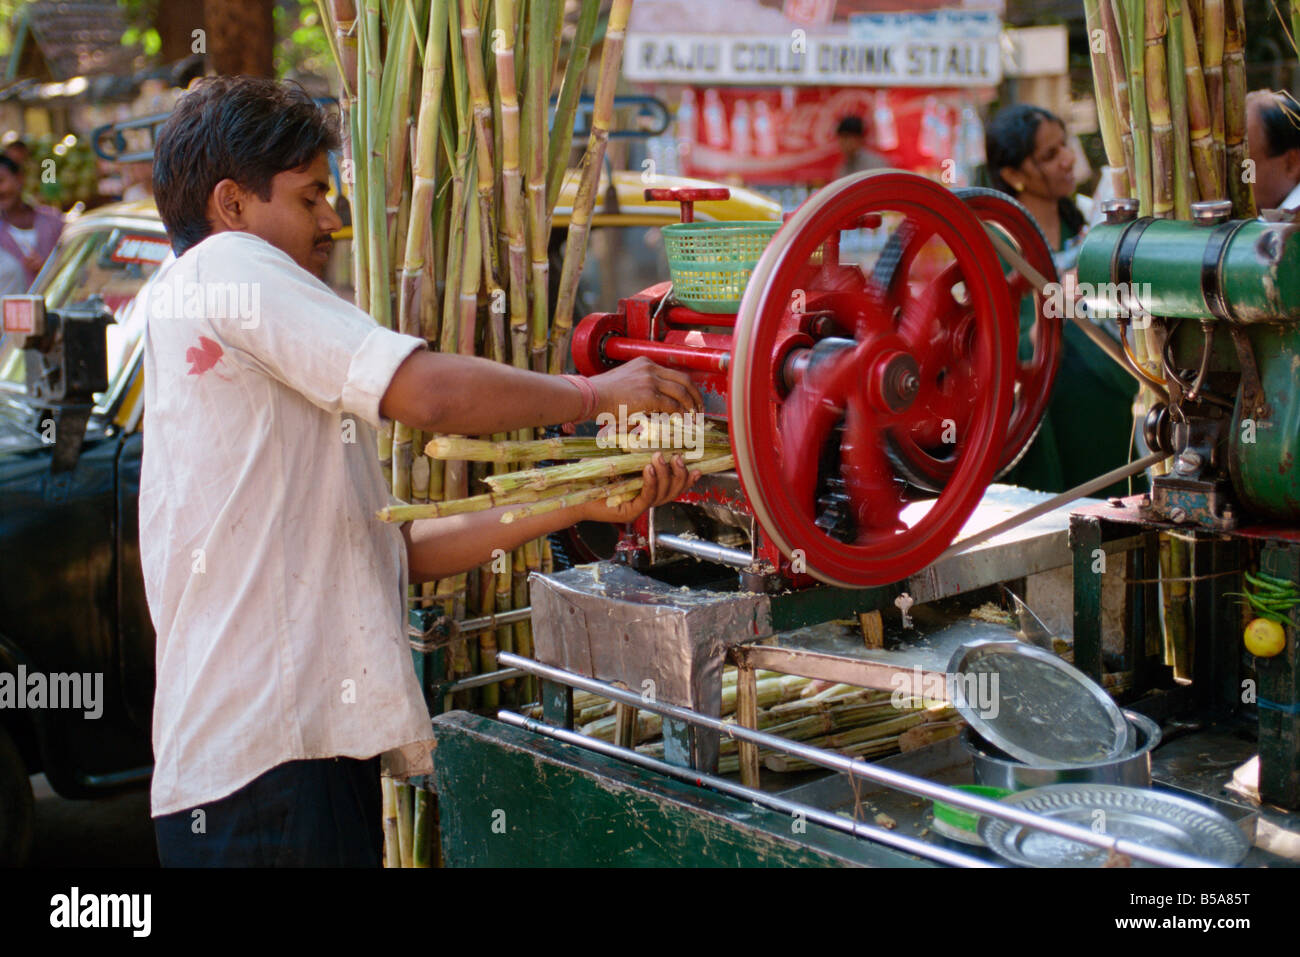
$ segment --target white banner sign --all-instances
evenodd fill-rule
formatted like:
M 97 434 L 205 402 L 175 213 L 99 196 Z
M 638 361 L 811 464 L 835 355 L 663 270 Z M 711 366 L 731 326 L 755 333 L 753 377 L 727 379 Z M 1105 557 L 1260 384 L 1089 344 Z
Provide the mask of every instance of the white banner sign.
M 760 36 L 706 36 L 687 34 L 628 33 L 623 65 L 624 76 L 630 81 L 691 83 L 708 86 L 722 84 L 955 87 L 994 86 L 1002 79 L 998 36 L 903 38 L 894 34 L 875 39 L 862 39 L 849 36 L 810 36 L 798 29 L 790 35 Z

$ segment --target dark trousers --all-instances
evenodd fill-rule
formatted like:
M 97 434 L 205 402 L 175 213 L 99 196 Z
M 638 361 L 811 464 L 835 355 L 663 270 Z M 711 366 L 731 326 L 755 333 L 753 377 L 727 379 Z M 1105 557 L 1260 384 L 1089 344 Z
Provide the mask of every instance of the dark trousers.
M 296 761 L 276 766 L 226 798 L 154 819 L 160 861 L 164 867 L 379 867 L 381 862 L 382 834 L 379 757 L 369 759 L 335 758 Z

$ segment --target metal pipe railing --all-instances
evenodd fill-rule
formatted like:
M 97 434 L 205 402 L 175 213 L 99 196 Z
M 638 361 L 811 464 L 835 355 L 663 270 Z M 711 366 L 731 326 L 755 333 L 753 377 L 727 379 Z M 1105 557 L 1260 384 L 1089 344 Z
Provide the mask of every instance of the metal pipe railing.
M 1056 835 L 1063 838 L 1161 866 L 1197 868 L 1223 866 L 1175 852 L 1147 847 L 1130 840 L 1096 833 L 1087 828 L 1062 822 L 897 771 L 869 764 L 861 759 L 851 758 L 701 714 L 686 708 L 644 700 L 640 694 L 509 653 L 498 652 L 498 664 L 517 668 L 539 677 L 593 693 L 614 701 L 799 757 L 814 764 L 926 798 Z
M 575 732 L 555 727 L 513 712 L 503 710 L 498 712 L 498 719 L 507 724 L 540 734 L 611 757 L 690 783 L 707 787 L 719 792 L 786 813 L 802 815 L 803 819 L 858 837 L 863 837 L 923 857 L 954 866 L 973 868 L 995 868 L 999 866 L 974 857 L 876 826 L 863 824 L 807 805 L 792 801 L 691 769 L 678 766 Z

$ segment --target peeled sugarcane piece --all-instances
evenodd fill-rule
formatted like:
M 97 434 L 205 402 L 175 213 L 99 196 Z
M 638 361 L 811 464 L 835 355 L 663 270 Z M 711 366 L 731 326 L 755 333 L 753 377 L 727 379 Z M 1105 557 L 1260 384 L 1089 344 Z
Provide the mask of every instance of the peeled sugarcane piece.
M 385 507 L 377 513 L 379 519 L 387 523 L 398 523 L 429 518 L 439 518 L 507 505 L 515 505 L 546 500 L 555 494 L 555 490 L 520 489 L 513 492 L 500 494 L 491 492 L 469 497 L 452 498 L 439 502 L 432 501 L 422 505 L 397 505 Z M 587 482 L 578 482 L 568 486 L 569 490 L 585 488 L 596 491 L 604 491 L 608 486 Z
M 602 448 L 595 437 L 559 437 L 527 441 L 489 441 L 470 439 L 458 436 L 440 435 L 430 439 L 425 448 L 426 455 L 436 459 L 514 463 L 550 460 L 560 460 L 591 456 L 608 456 L 622 454 L 618 448 Z
M 653 462 L 655 456 L 661 454 L 666 462 L 671 462 L 675 455 L 681 454 L 681 450 L 668 449 L 661 452 L 643 452 L 591 458 L 583 461 L 506 473 L 488 478 L 486 482 L 495 492 L 507 492 L 520 488 L 544 489 L 562 485 L 575 481 L 610 478 L 614 476 L 637 473 Z M 694 464 L 689 460 L 685 460 L 688 467 Z
M 965 722 L 959 720 L 952 721 L 930 722 L 908 730 L 899 735 L 899 750 L 905 752 L 919 749 L 956 736 L 961 732 Z
M 858 757 L 880 757 L 898 751 L 898 735 L 881 739 L 868 741 L 841 749 L 840 753 L 845 756 Z M 821 765 L 814 764 L 796 756 L 774 753 L 764 758 L 764 765 L 771 771 L 783 773 L 791 773 L 816 769 L 822 769 Z
M 1195 175 L 1199 200 L 1206 201 L 1227 197 L 1219 174 L 1211 128 L 1211 112 L 1192 17 L 1186 0 L 1179 0 L 1180 14 L 1178 18 L 1181 35 L 1192 165 Z M 1175 18 L 1171 15 L 1171 26 Z
M 1156 218 L 1172 218 L 1174 211 L 1174 135 L 1170 105 L 1169 77 L 1165 49 L 1167 18 L 1164 0 L 1145 0 L 1145 79 L 1151 140 L 1152 196 L 1151 215 Z
M 501 516 L 501 522 L 508 524 L 521 519 L 590 502 L 640 491 L 645 480 L 639 477 L 592 488 L 567 492 L 504 512 Z M 731 455 L 714 459 L 707 459 L 692 465 L 692 470 L 705 474 L 728 470 L 734 467 L 734 460 Z
M 1245 22 L 1243 0 L 1225 0 L 1226 15 L 1223 64 L 1224 81 L 1225 137 L 1228 194 L 1233 203 L 1233 214 L 1235 218 L 1248 219 L 1256 217 L 1258 212 L 1254 195 L 1253 176 L 1247 176 L 1248 145 L 1246 139 L 1246 78 L 1244 53 L 1245 37 Z

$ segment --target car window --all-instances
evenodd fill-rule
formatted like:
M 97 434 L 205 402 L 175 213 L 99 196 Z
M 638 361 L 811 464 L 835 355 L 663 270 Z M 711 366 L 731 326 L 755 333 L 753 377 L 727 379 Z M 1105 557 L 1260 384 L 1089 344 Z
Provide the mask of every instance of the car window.
M 128 308 L 136 295 L 170 252 L 165 236 L 147 229 L 105 225 L 104 229 L 79 231 L 60 243 L 54 254 L 54 262 L 43 270 L 32 290 L 45 296 L 47 309 L 52 310 L 84 302 L 93 295 L 99 295 L 118 321 L 106 329 L 110 393 L 143 331 L 143 310 L 133 317 Z M 25 355 L 8 336 L 0 341 L 0 385 L 21 389 L 26 385 Z

